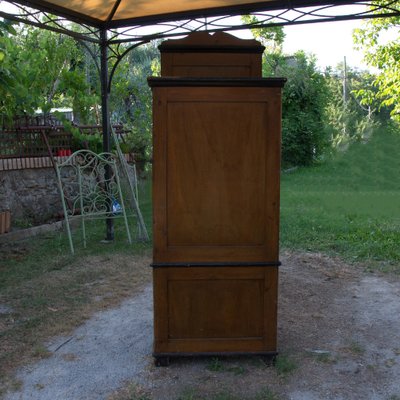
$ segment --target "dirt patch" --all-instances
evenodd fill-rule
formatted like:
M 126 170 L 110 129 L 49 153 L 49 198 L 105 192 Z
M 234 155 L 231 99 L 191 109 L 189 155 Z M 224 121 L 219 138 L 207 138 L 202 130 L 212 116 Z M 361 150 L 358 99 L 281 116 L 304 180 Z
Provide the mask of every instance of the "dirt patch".
M 279 355 L 275 366 L 258 357 L 222 358 L 176 358 L 168 368 L 155 368 L 151 354 L 152 319 L 150 286 L 135 297 L 128 299 L 117 308 L 98 314 L 72 334 L 73 340 L 62 338 L 54 339 L 45 350 L 50 351 L 51 356 L 20 372 L 17 377 L 22 383 L 21 391 L 9 395 L 8 399 L 64 399 L 61 389 L 67 387 L 68 399 L 157 400 L 222 400 L 245 399 L 272 400 L 312 400 L 316 399 L 337 400 L 351 399 L 398 400 L 400 395 L 400 280 L 398 276 L 367 273 L 361 266 L 350 266 L 338 259 L 318 254 L 288 253 L 283 254 L 280 278 L 279 321 Z M 61 342 L 62 347 L 56 350 Z
M 168 368 L 155 368 L 150 360 L 146 371 L 129 386 L 134 391 L 147 391 L 147 398 L 160 400 L 175 399 L 189 400 L 204 399 L 287 399 L 297 400 L 330 399 L 334 400 L 347 399 L 374 399 L 391 400 L 400 399 L 400 281 L 398 276 L 367 274 L 361 266 L 351 266 L 336 258 L 330 258 L 320 254 L 305 254 L 285 253 L 282 257 L 282 265 L 280 278 L 279 317 L 279 356 L 275 367 L 258 357 L 226 358 L 182 358 L 174 360 Z M 125 387 L 119 396 L 115 393 L 113 399 L 129 399 Z
M 90 256 L 78 259 L 60 257 L 55 260 L 48 260 L 52 267 L 44 266 L 45 273 L 37 273 L 31 278 L 10 286 L 0 293 L 0 393 L 16 383 L 11 377 L 18 366 L 50 357 L 53 353 L 44 346 L 45 341 L 56 335 L 67 335 L 78 326 L 88 319 L 96 312 L 117 306 L 125 299 L 134 295 L 150 282 L 151 277 L 150 258 L 146 255 L 114 254 L 116 255 Z M 22 256 L 29 246 L 23 243 L 8 246 L 8 259 Z M 68 361 L 72 356 L 65 356 Z

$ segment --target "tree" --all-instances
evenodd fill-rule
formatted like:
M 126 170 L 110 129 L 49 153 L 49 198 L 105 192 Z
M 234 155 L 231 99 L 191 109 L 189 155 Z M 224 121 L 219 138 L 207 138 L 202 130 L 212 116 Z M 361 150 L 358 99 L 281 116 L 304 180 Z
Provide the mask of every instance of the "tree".
M 284 27 L 276 26 L 265 28 L 255 28 L 250 30 L 254 38 L 260 41 L 266 48 L 266 53 L 281 53 L 285 35 L 283 28 Z M 242 15 L 242 21 L 246 24 L 253 24 L 256 26 L 259 22 L 256 16 L 250 15 Z
M 393 17 L 391 18 L 380 18 L 368 20 L 361 29 L 356 29 L 354 33 L 354 40 L 357 47 L 364 51 L 364 58 L 367 64 L 372 67 L 377 68 L 379 71 L 375 78 L 374 83 L 377 89 L 376 97 L 379 101 L 381 106 L 385 106 L 392 107 L 391 114 L 395 120 L 400 121 L 400 70 L 399 66 L 400 60 L 400 17 Z M 368 104 L 372 101 L 371 92 L 365 92 L 362 96 L 363 104 Z M 400 11 L 400 2 L 395 2 L 390 6 Z M 389 33 L 391 37 L 387 42 L 383 40 L 383 36 L 387 37 Z M 376 2 L 383 5 L 385 2 L 381 0 Z
M 137 161 L 148 161 L 151 157 L 152 129 L 152 95 L 146 78 L 151 75 L 157 74 L 156 70 L 159 65 L 159 52 L 157 48 L 158 42 L 154 42 L 148 44 L 142 45 L 129 52 L 120 62 L 115 72 L 110 99 L 112 113 L 112 117 L 115 122 L 122 122 L 130 132 L 126 139 L 129 150 L 133 152 Z
M 74 113 L 83 123 L 96 122 L 90 115 L 99 103 L 99 88 L 90 84 L 86 74 L 87 57 L 84 48 L 79 46 L 76 41 L 69 37 L 52 32 L 31 27 L 18 27 L 15 36 L 5 35 L 0 35 L 0 78 L 3 84 L 1 86 L 0 113 L 9 118 L 20 115 L 34 115 L 39 108 L 46 114 L 54 107 L 73 107 Z
M 264 76 L 276 75 L 276 70 L 281 63 L 282 65 L 282 47 L 285 39 L 285 35 L 283 27 L 277 26 L 276 27 L 272 26 L 267 28 L 254 28 L 250 30 L 254 38 L 260 42 L 266 47 L 263 56 L 263 60 L 262 71 Z M 242 15 L 242 21 L 247 24 L 252 24 L 256 26 L 259 22 L 256 16 L 250 15 Z
M 3 117 L 3 123 L 5 118 L 10 118 L 11 114 L 7 112 L 9 108 L 9 104 L 14 102 L 15 94 L 15 78 L 13 72 L 14 72 L 12 62 L 10 58 L 10 51 L 12 48 L 12 42 L 11 37 L 17 34 L 16 30 L 11 22 L 6 20 L 0 20 L 0 113 Z
M 266 48 L 263 59 L 263 76 L 282 76 L 288 79 L 283 91 L 282 106 L 283 111 L 282 118 L 282 162 L 284 167 L 309 165 L 319 159 L 328 144 L 327 130 L 324 121 L 327 88 L 324 76 L 317 70 L 315 57 L 307 55 L 303 52 L 299 52 L 292 56 L 287 57 L 282 54 L 282 47 L 285 35 L 282 27 L 272 27 L 268 28 L 251 29 L 253 36 L 264 44 Z M 258 20 L 255 16 L 243 16 L 243 22 L 257 24 Z
M 276 69 L 277 74 L 287 77 L 287 82 L 284 89 L 282 104 L 283 110 L 282 133 L 282 160 L 284 166 L 301 166 L 310 165 L 319 159 L 328 145 L 329 141 L 325 120 L 325 107 L 327 103 L 327 87 L 325 78 L 316 67 L 316 59 L 312 56 L 308 56 L 303 52 L 299 52 L 291 57 L 282 57 L 280 63 Z
M 346 148 L 350 142 L 368 140 L 378 123 L 385 123 L 389 117 L 387 108 L 381 108 L 375 99 L 377 90 L 373 84 L 375 76 L 367 71 L 361 71 L 347 67 L 341 62 L 335 69 L 329 68 L 325 71 L 325 77 L 329 94 L 328 96 L 326 110 L 326 119 L 331 138 L 332 147 L 337 148 Z

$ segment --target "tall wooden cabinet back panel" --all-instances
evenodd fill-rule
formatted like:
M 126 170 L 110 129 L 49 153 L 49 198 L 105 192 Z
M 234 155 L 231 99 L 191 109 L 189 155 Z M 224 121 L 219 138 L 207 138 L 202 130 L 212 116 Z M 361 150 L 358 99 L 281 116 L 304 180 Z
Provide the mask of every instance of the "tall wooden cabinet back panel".
M 154 132 L 153 183 L 153 228 L 154 246 L 153 259 L 155 336 L 154 355 L 158 358 L 173 355 L 204 353 L 276 353 L 277 292 L 279 256 L 279 193 L 281 106 L 281 88 L 285 80 L 279 78 L 205 77 L 149 77 L 149 83 L 153 91 L 153 128 Z

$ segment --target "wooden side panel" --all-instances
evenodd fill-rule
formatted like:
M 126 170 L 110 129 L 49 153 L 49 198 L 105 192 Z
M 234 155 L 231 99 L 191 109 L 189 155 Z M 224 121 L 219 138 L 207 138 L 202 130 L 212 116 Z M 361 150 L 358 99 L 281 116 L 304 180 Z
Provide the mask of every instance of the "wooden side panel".
M 154 164 L 153 168 L 154 236 L 154 262 L 274 262 L 278 260 L 279 186 L 280 136 L 280 88 L 257 88 L 233 87 L 203 88 L 184 87 L 180 88 L 154 88 Z
M 183 352 L 187 353 L 206 352 L 276 352 L 277 277 L 277 267 L 200 267 L 184 268 L 168 267 L 154 270 L 155 290 L 154 294 L 155 316 L 155 340 L 154 349 L 155 353 L 166 353 Z

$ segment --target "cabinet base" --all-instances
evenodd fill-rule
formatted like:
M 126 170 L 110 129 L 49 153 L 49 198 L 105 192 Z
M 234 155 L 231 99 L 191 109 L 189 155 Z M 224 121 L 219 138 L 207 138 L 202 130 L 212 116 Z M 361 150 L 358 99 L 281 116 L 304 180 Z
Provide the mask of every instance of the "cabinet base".
M 211 352 L 207 353 L 153 353 L 154 360 L 155 366 L 160 367 L 167 367 L 170 365 L 171 359 L 175 358 L 184 357 L 247 357 L 251 357 L 253 356 L 262 357 L 266 364 L 274 364 L 277 356 L 278 356 L 278 352 L 220 352 Z
M 274 266 L 197 267 L 173 267 L 157 268 L 153 270 L 154 284 L 154 354 L 158 356 L 186 355 L 267 354 L 276 353 L 277 315 L 277 293 L 278 267 Z

